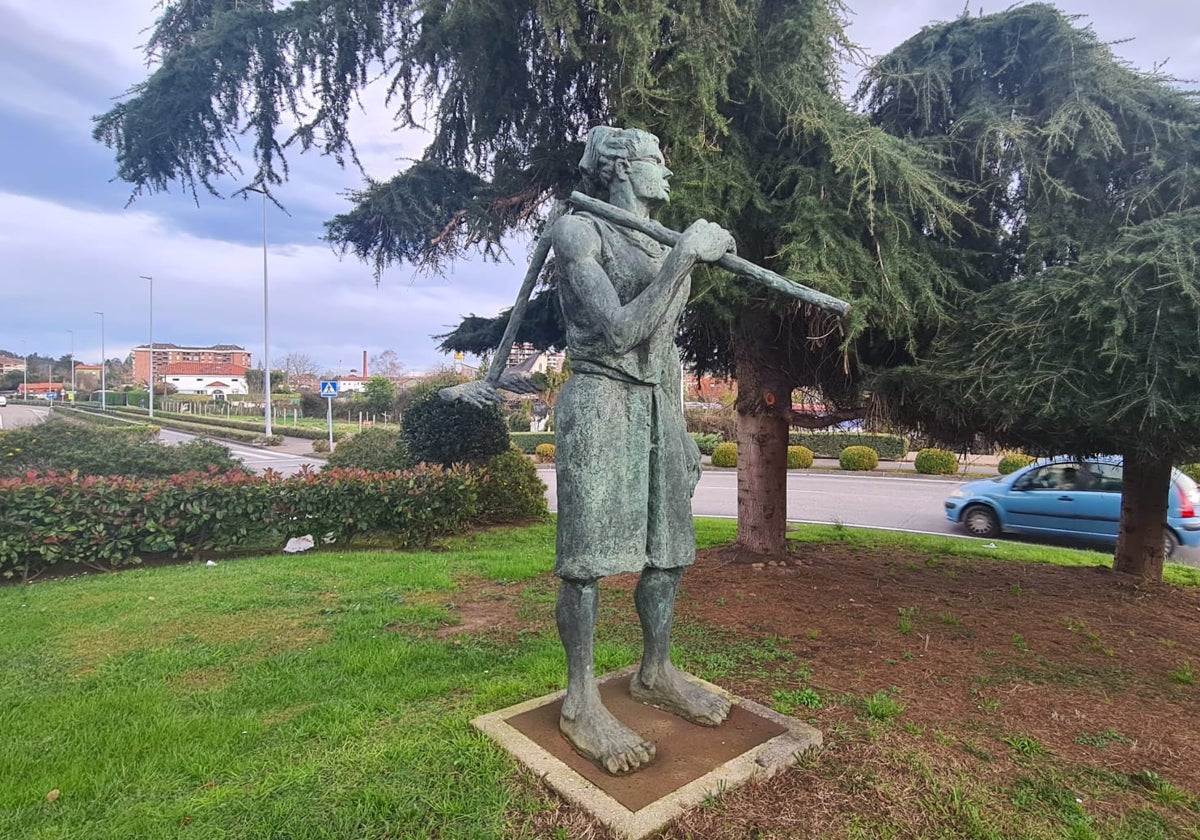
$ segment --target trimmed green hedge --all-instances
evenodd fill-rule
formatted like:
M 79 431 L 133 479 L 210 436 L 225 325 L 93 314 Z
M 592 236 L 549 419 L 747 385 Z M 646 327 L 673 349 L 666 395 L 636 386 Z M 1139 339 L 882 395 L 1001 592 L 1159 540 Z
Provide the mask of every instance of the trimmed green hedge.
M 157 441 L 158 427 L 142 424 L 130 423 L 91 425 L 71 419 L 56 417 L 41 424 L 14 428 L 0 433 L 0 477 L 19 477 L 27 474 L 72 473 L 80 476 L 115 475 L 147 479 L 197 471 L 243 471 L 243 466 L 232 457 L 227 447 L 208 440 L 195 440 L 175 446 L 167 446 Z M 6 508 L 0 496 L 0 512 Z
M 553 432 L 510 432 L 509 436 L 512 443 L 518 447 L 522 452 L 528 455 L 535 454 L 537 446 L 544 443 L 555 444 L 555 436 Z
M 476 518 L 479 486 L 487 474 L 478 470 L 423 465 L 408 471 L 373 473 L 360 470 L 304 471 L 290 477 L 195 473 L 159 479 L 57 475 L 0 479 L 0 494 L 6 515 L 0 518 L 0 575 L 30 574 L 57 563 L 82 562 L 107 568 L 137 563 L 144 553 L 169 553 L 178 556 L 250 546 L 278 546 L 286 538 L 308 534 L 346 539 L 365 533 L 385 533 L 400 547 L 422 546 L 443 535 L 458 532 Z M 487 513 L 489 521 L 501 521 L 506 510 L 495 505 Z
M 788 469 L 806 469 L 812 467 L 814 460 L 814 455 L 812 451 L 806 447 L 802 446 L 789 446 L 787 449 L 787 465 Z
M 956 454 L 947 450 L 936 448 L 926 448 L 919 451 L 914 460 L 914 468 L 916 472 L 929 475 L 950 475 L 958 472 L 958 459 Z
M 855 432 L 790 432 L 789 437 L 789 445 L 807 447 L 817 456 L 836 459 L 847 446 L 865 446 L 874 450 L 879 458 L 885 460 L 899 460 L 904 458 L 910 449 L 907 438 L 897 435 L 877 433 Z
M 128 426 L 133 425 L 128 421 L 114 416 L 110 413 L 103 413 L 97 408 L 80 407 L 72 406 L 55 406 L 53 414 L 61 418 L 81 423 L 108 426 Z M 158 425 L 148 426 L 157 432 Z
M 738 466 L 738 444 L 731 442 L 723 442 L 714 448 L 711 458 L 711 462 L 714 467 L 730 468 Z
M 851 471 L 866 471 L 875 469 L 878 465 L 879 461 L 877 453 L 873 448 L 862 445 L 854 445 L 845 447 L 839 455 L 839 462 L 841 469 Z
M 998 472 L 1002 475 L 1010 474 L 1033 463 L 1036 458 L 1025 454 L 1016 453 L 1003 456 L 998 464 Z
M 169 420 L 173 423 L 181 422 L 196 426 L 254 432 L 263 428 L 264 420 L 248 419 L 244 420 L 188 413 L 169 412 L 156 409 L 154 421 Z M 328 430 L 308 427 L 277 426 L 289 436 L 307 439 L 328 439 Z M 144 410 L 135 408 L 117 407 L 109 410 L 117 414 L 133 416 L 144 419 L 148 416 Z M 337 441 L 348 433 L 335 430 L 333 439 Z M 232 439 L 241 440 L 249 440 L 241 437 Z

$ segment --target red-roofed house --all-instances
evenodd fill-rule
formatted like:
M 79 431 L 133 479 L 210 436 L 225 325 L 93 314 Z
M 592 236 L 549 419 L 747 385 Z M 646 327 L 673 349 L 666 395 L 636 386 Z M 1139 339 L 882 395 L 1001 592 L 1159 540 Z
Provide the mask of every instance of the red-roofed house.
M 178 393 L 191 394 L 206 394 L 212 396 L 222 396 L 248 393 L 245 378 L 246 369 L 237 364 L 213 362 L 176 362 L 166 364 L 161 370 L 156 367 L 155 372 L 156 379 L 174 386 Z

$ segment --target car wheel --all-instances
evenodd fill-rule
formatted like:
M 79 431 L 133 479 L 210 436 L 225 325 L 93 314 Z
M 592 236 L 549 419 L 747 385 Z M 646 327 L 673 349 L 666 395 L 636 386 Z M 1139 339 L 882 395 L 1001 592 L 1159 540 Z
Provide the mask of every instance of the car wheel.
M 971 535 L 982 538 L 993 537 L 999 533 L 999 524 L 995 514 L 988 506 L 976 504 L 967 508 L 963 515 L 962 521 L 965 528 Z
M 1178 540 L 1170 529 L 1164 529 L 1164 558 L 1171 558 L 1179 546 Z

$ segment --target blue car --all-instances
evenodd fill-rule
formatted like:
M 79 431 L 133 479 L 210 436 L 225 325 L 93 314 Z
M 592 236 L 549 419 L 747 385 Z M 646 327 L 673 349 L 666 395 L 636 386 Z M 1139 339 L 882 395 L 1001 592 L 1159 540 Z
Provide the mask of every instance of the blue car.
M 1082 460 L 1059 458 L 1038 462 L 1006 476 L 966 483 L 954 490 L 945 502 L 946 517 L 952 522 L 959 523 L 973 536 L 988 538 L 1004 533 L 1072 538 L 1111 545 L 1116 543 L 1120 516 L 1123 467 L 1120 458 L 1101 457 Z M 1164 536 L 1164 553 L 1169 558 L 1181 544 L 1191 547 L 1200 545 L 1200 487 L 1188 476 L 1174 469 L 1168 495 L 1167 521 Z

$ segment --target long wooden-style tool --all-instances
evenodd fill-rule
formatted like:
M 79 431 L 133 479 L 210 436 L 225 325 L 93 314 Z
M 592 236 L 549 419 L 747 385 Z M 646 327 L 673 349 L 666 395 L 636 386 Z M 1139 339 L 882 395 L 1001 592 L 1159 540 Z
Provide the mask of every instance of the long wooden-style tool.
M 849 311 L 850 303 L 791 281 L 777 274 L 732 254 L 725 254 L 714 264 L 732 273 L 752 279 L 777 292 L 843 315 Z M 614 224 L 641 232 L 663 245 L 674 246 L 681 234 L 649 219 L 637 216 L 625 210 L 577 191 L 571 193 L 568 201 L 577 207 Z

